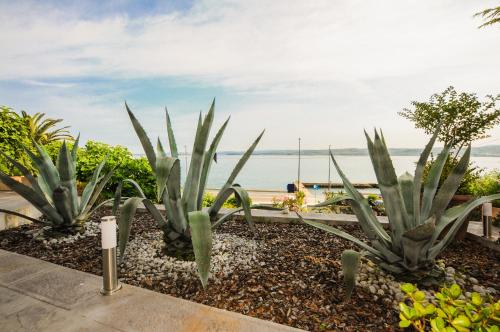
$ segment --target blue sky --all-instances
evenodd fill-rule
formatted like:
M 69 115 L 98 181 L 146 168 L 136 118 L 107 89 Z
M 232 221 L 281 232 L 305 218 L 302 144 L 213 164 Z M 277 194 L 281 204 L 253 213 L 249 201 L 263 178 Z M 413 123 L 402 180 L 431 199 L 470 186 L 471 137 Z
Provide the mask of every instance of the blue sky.
M 261 143 L 260 149 L 295 149 L 297 137 L 301 135 L 304 148 L 347 147 L 364 147 L 363 128 L 382 127 L 391 147 L 421 147 L 427 136 L 396 114 L 413 100 L 426 100 L 432 94 L 453 85 L 460 91 L 476 92 L 480 96 L 500 93 L 500 28 L 476 29 L 481 21 L 471 16 L 479 10 L 497 5 L 496 1 L 321 1 L 205 1 L 94 1 L 0 2 L 0 104 L 33 112 L 45 112 L 48 116 L 61 118 L 85 139 L 96 139 L 112 144 L 125 145 L 140 153 L 140 147 L 124 110 L 124 100 L 130 105 L 153 139 L 158 135 L 165 139 L 164 106 L 169 107 L 180 144 L 192 145 L 198 111 L 207 111 L 212 99 L 216 96 L 216 125 L 220 124 L 231 114 L 231 122 L 220 147 L 225 150 L 242 150 L 266 127 L 266 134 Z M 500 128 L 491 131 L 492 137 L 476 144 L 499 144 Z

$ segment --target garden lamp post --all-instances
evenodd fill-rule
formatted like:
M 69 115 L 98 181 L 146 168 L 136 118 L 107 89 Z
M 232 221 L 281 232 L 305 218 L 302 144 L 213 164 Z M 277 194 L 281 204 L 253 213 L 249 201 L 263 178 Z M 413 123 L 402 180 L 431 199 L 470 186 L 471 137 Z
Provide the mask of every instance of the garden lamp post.
M 298 191 L 300 191 L 300 177 L 301 159 L 301 139 L 299 136 L 298 141 L 298 173 L 297 190 Z
M 483 221 L 482 219 L 483 225 L 483 236 L 489 238 L 493 237 L 492 236 L 492 204 L 491 202 L 489 203 L 484 203 L 482 207 L 483 215 Z
M 101 290 L 101 295 L 112 295 L 122 287 L 118 281 L 117 270 L 116 248 L 117 244 L 116 230 L 117 228 L 115 216 L 107 216 L 102 218 L 101 219 L 101 241 L 103 264 L 103 286 Z

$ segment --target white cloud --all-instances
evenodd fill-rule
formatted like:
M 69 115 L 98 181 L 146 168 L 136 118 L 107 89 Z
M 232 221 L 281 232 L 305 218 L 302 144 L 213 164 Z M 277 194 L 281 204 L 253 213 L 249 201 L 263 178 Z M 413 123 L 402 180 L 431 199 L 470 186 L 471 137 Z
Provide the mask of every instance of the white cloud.
M 52 7 L 48 10 L 41 4 L 0 6 L 0 67 L 0 79 L 29 81 L 33 84 L 59 85 L 54 79 L 86 76 L 116 78 L 178 77 L 209 86 L 223 87 L 245 103 L 230 103 L 234 126 L 244 123 L 243 133 L 225 147 L 233 149 L 244 148 L 248 137 L 254 137 L 261 127 L 268 128 L 262 148 L 282 148 L 300 133 L 313 149 L 330 143 L 345 147 L 363 145 L 362 127 L 383 126 L 396 146 L 419 146 L 424 140 L 423 135 L 416 134 L 405 120 L 399 118 L 395 113 L 415 99 L 424 99 L 452 84 L 460 90 L 473 91 L 481 95 L 498 92 L 500 73 L 498 28 L 476 29 L 480 22 L 472 17 L 475 12 L 496 5 L 495 1 L 468 2 L 450 1 L 209 1 L 198 2 L 190 11 L 131 18 L 124 16 L 108 16 L 93 20 L 83 19 Z M 74 96 L 67 93 L 59 96 L 57 102 L 44 97 L 44 105 L 53 107 L 54 111 L 70 109 L 78 99 L 81 105 L 91 104 L 101 109 L 102 119 L 114 117 L 117 105 L 107 105 L 91 96 Z M 93 137 L 114 141 L 127 138 L 117 129 L 113 135 L 100 132 L 96 125 L 76 112 L 63 116 L 73 123 L 85 124 Z M 497 137 L 500 133 L 497 128 L 493 133 Z

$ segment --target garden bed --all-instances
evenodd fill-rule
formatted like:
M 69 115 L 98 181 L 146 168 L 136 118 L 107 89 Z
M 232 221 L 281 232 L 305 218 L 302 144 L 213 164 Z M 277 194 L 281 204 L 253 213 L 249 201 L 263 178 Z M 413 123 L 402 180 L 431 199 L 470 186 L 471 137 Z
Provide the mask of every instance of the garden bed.
M 339 259 L 342 250 L 354 247 L 351 243 L 307 225 L 289 224 L 256 224 L 257 230 L 255 234 L 249 231 L 243 222 L 229 221 L 215 232 L 212 271 L 208 288 L 204 292 L 196 275 L 193 262 L 181 262 L 161 256 L 161 235 L 148 213 L 138 213 L 133 227 L 126 262 L 119 267 L 121 281 L 204 304 L 304 329 L 317 331 L 343 329 L 353 331 L 365 330 L 382 331 L 397 329 L 398 313 L 394 306 L 401 295 L 394 290 L 391 284 L 397 285 L 393 280 L 366 262 L 362 265 L 360 283 L 349 302 L 343 302 L 344 291 Z M 95 215 L 85 235 L 77 237 L 68 237 L 57 240 L 44 239 L 39 235 L 40 225 L 28 225 L 0 232 L 0 248 L 38 258 L 68 267 L 101 275 L 101 257 L 99 231 L 96 223 L 101 215 Z M 483 291 L 498 293 L 500 262 L 498 254 L 467 240 L 451 247 L 443 253 L 442 258 L 447 267 L 448 277 L 464 284 L 466 289 L 482 287 Z M 365 238 L 357 226 L 343 226 L 344 230 L 360 238 Z M 101 216 L 111 212 L 103 210 Z

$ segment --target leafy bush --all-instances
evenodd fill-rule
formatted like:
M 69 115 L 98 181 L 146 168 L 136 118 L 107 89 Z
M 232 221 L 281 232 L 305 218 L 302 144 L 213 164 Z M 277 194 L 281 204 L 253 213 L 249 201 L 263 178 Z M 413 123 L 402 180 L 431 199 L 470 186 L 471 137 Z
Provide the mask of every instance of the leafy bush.
M 479 168 L 470 162 L 459 186 L 456 192 L 457 195 L 468 195 L 472 194 L 471 187 L 481 176 L 482 169 Z M 438 188 L 440 188 L 445 180 L 451 173 L 453 169 L 458 163 L 458 159 L 455 159 L 450 156 L 448 156 L 442 171 L 441 176 L 439 180 Z M 432 165 L 435 161 L 433 156 L 431 156 L 431 160 L 426 163 L 424 170 L 423 177 L 422 181 L 425 182 L 427 178 Z
M 493 194 L 500 193 L 500 170 L 495 170 L 487 173 L 472 183 L 471 182 L 470 189 L 471 193 L 475 196 L 484 196 Z M 495 207 L 500 207 L 500 199 L 492 202 Z
M 4 106 L 0 106 L 0 150 L 8 156 L 17 161 L 21 165 L 27 168 L 30 173 L 34 171 L 31 161 L 25 152 L 23 146 L 27 147 L 31 147 L 31 143 L 27 126 L 22 118 L 10 108 Z M 0 164 L 0 171 L 10 176 L 22 175 L 19 169 L 6 160 L 2 160 Z
M 277 199 L 278 198 L 273 198 L 273 202 L 272 205 L 273 207 L 282 209 L 287 208 L 291 211 L 305 211 L 307 208 L 304 207 L 305 199 L 305 192 L 301 191 L 298 191 L 294 193 L 294 197 L 285 197 L 281 200 Z
M 148 161 L 144 157 L 138 158 L 134 158 L 132 154 L 126 147 L 120 146 L 111 146 L 104 143 L 92 141 L 87 141 L 84 147 L 78 150 L 78 156 L 77 177 L 80 182 L 88 182 L 92 175 L 93 169 L 107 156 L 106 168 L 110 169 L 118 166 L 111 180 L 106 186 L 103 191 L 103 196 L 108 198 L 113 196 L 118 183 L 125 179 L 131 179 L 137 182 L 141 187 L 146 197 L 154 200 L 156 196 L 155 191 L 156 181 Z M 124 182 L 122 195 L 126 197 L 131 196 L 135 196 L 137 193 L 131 184 Z
M 494 302 L 491 296 L 484 300 L 479 293 L 473 292 L 469 299 L 462 295 L 462 291 L 459 285 L 455 284 L 448 288 L 444 287 L 441 291 L 434 294 L 434 298 L 430 301 L 427 300 L 425 293 L 421 291 L 413 284 L 406 283 L 400 286 L 406 295 L 405 298 L 409 304 L 408 306 L 405 302 L 400 302 L 400 321 L 399 326 L 403 328 L 413 327 L 416 331 L 425 331 L 430 330 L 434 332 L 446 331 L 457 331 L 461 332 L 470 331 L 488 332 L 499 331 L 500 317 L 500 300 Z M 429 302 L 437 303 L 435 305 Z
M 216 196 L 208 192 L 204 192 L 202 202 L 202 207 L 208 207 L 212 206 L 215 201 Z M 222 206 L 224 208 L 236 208 L 241 206 L 241 204 L 237 198 L 233 195 L 231 197 L 226 200 Z M 249 198 L 250 205 L 252 204 L 252 200 Z

